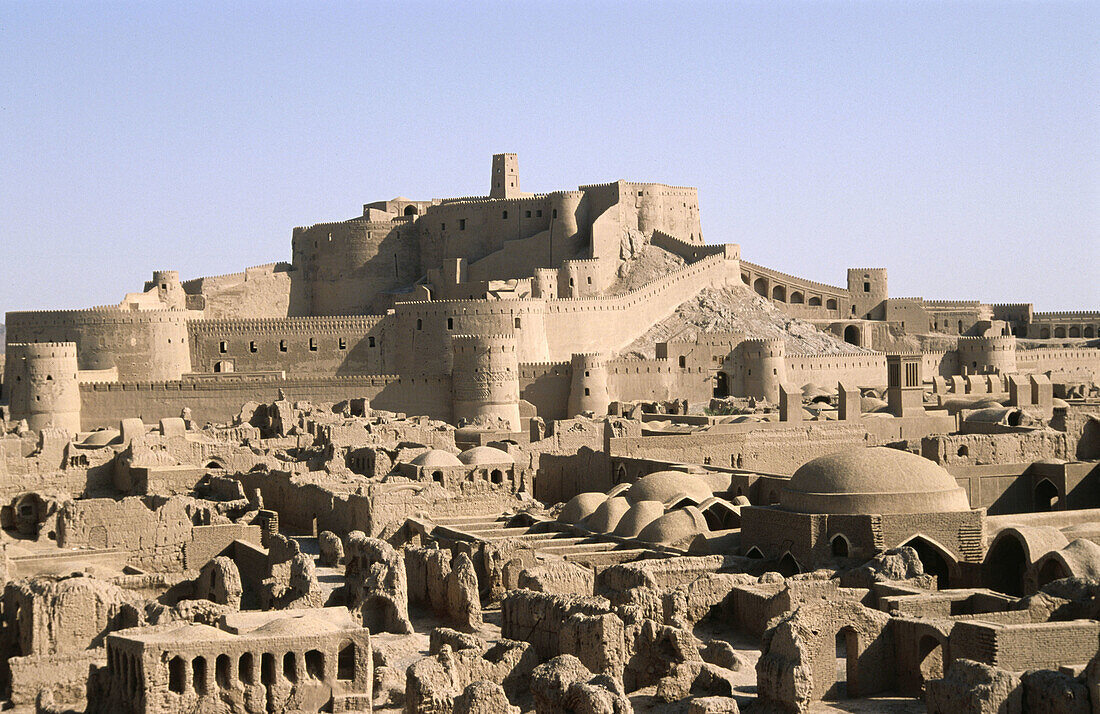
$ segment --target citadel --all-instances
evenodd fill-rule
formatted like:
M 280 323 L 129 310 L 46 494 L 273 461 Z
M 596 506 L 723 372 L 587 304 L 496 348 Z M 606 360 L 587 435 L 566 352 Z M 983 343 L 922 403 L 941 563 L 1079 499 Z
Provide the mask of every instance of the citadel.
M 889 296 L 886 268 L 849 268 L 844 286 L 819 283 L 748 262 L 738 244 L 705 243 L 696 188 L 621 181 L 541 194 L 523 193 L 516 154 L 493 156 L 488 196 L 368 202 L 354 219 L 293 229 L 290 261 L 185 281 L 164 269 L 116 305 L 61 311 L 8 312 L 0 400 L 0 586 L 0 694 L 14 710 L 29 712 L 350 712 L 467 713 L 827 711 L 856 699 L 869 711 L 1100 713 L 1100 311 L 1038 313 L 1032 306 Z

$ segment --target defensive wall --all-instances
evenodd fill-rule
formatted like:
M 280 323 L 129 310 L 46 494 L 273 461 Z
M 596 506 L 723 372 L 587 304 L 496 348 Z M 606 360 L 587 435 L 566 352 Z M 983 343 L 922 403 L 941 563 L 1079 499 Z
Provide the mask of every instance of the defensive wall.
M 251 267 L 242 272 L 215 276 L 202 277 L 183 282 L 181 287 L 188 297 L 188 306 L 194 309 L 202 309 L 206 318 L 228 318 L 245 316 L 259 318 L 309 314 L 309 307 L 302 293 L 303 284 L 296 270 L 287 263 L 280 262 Z M 199 302 L 192 304 L 193 299 Z
M 379 293 L 397 290 L 416 282 L 424 273 L 421 260 L 419 234 L 416 225 L 408 220 L 386 221 L 352 220 L 343 222 L 318 224 L 294 229 L 292 239 L 293 264 L 302 284 L 302 302 L 307 308 L 304 314 L 319 315 L 351 315 L 378 312 L 383 305 Z
M 1064 338 L 1091 338 L 1100 337 L 1100 312 L 1090 311 L 1071 311 L 1067 312 L 1034 312 L 1028 328 L 1027 337 L 1033 339 Z
M 259 371 L 284 370 L 292 374 L 319 375 L 380 374 L 386 371 L 383 363 L 380 325 L 384 316 L 369 316 L 268 318 L 264 319 L 208 319 L 191 321 L 188 326 L 191 342 L 191 364 L 198 372 Z
M 1086 348 L 1072 349 L 1041 348 L 1029 350 L 1016 350 L 1016 370 L 1025 373 L 1053 373 L 1065 375 L 1073 381 L 1100 381 L 1100 349 Z
M 147 423 L 178 416 L 184 407 L 191 408 L 193 420 L 199 423 L 231 421 L 248 401 L 275 401 L 281 392 L 291 401 L 335 402 L 355 398 L 368 398 L 374 408 L 425 415 L 440 419 L 450 419 L 452 415 L 451 381 L 449 376 L 400 378 L 394 375 L 369 375 L 334 377 L 286 377 L 276 374 L 219 375 L 216 379 L 190 379 L 162 382 L 129 382 L 85 384 L 80 387 L 82 431 L 104 427 L 116 427 L 122 418 L 140 417 Z
M 114 306 L 81 310 L 10 312 L 6 315 L 7 344 L 43 342 L 76 342 L 78 369 L 83 370 L 106 370 L 117 368 L 119 379 L 172 380 L 192 371 L 187 324 L 202 313 L 184 310 L 156 310 L 124 311 Z
M 798 317 L 817 318 L 839 318 L 849 315 L 852 299 L 847 288 L 814 282 L 742 260 L 740 264 L 741 271 L 740 280 L 747 286 L 761 296 L 782 304 L 785 310 Z

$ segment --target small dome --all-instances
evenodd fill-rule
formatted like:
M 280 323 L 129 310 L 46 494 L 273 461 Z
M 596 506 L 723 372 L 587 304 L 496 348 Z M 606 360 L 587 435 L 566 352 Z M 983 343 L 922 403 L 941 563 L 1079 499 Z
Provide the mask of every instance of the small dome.
M 781 491 L 780 504 L 784 509 L 804 513 L 865 514 L 926 513 L 964 511 L 970 508 L 966 493 L 946 470 L 929 460 L 908 452 L 885 447 L 874 447 L 839 452 L 811 460 L 798 469 Z
M 671 511 L 649 523 L 638 535 L 638 539 L 646 542 L 670 545 L 681 544 L 697 535 L 709 532 L 705 519 L 699 509 L 690 506 L 685 508 Z
M 585 526 L 594 533 L 609 533 L 613 532 L 624 514 L 629 510 L 631 505 L 625 497 L 613 497 L 607 499 L 597 507 L 593 514 L 585 522 Z
M 103 446 L 111 444 L 121 437 L 119 430 L 107 428 L 93 432 L 86 437 L 81 443 L 88 446 Z
M 699 503 L 713 495 L 713 491 L 702 479 L 687 473 L 676 471 L 659 471 L 638 479 L 623 495 L 632 503 L 644 501 L 655 501 L 666 504 L 672 499 L 684 495 Z
M 461 463 L 468 465 L 483 465 L 514 464 L 514 460 L 512 456 L 501 450 L 493 447 L 485 446 L 478 446 L 470 449 L 459 454 L 458 458 Z
M 632 505 L 622 516 L 614 529 L 613 534 L 620 537 L 631 538 L 635 537 L 650 523 L 664 515 L 665 511 L 663 503 L 654 501 L 640 501 Z
M 411 464 L 423 467 L 444 467 L 463 466 L 462 462 L 454 455 L 448 452 L 437 449 L 431 449 L 420 454 L 411 461 Z
M 574 496 L 563 508 L 558 517 L 558 522 L 567 523 L 577 525 L 594 513 L 597 509 L 607 498 L 605 494 L 597 492 L 586 492 Z

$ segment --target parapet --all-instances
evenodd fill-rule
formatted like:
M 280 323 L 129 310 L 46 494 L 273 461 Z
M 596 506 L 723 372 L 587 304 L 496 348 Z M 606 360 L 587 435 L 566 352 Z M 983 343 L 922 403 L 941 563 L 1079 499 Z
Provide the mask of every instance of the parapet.
M 740 345 L 745 356 L 750 358 L 785 357 L 785 343 L 783 339 L 779 338 L 765 338 L 761 339 L 750 339 L 744 340 Z
M 13 343 L 7 345 L 7 356 L 10 361 L 17 358 L 34 359 L 56 358 L 76 360 L 77 350 L 76 342 L 35 342 L 27 343 Z

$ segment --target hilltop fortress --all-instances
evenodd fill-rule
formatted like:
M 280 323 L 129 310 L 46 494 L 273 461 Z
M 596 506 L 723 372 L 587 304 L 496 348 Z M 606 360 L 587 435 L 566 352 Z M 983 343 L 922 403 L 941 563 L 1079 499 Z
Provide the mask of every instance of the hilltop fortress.
M 515 432 L 525 418 L 560 419 L 588 411 L 606 415 L 609 403 L 683 398 L 698 406 L 717 396 L 752 396 L 778 403 L 780 383 L 886 386 L 886 351 L 915 351 L 905 335 L 923 334 L 922 374 L 929 377 L 1055 372 L 1068 380 L 1090 381 L 1100 372 L 1100 350 L 1075 347 L 1020 350 L 1015 339 L 1089 339 L 1100 335 L 1100 313 L 1035 313 L 1030 304 L 1004 305 L 888 297 L 886 269 L 850 268 L 846 286 L 825 285 L 743 261 L 739 245 L 704 243 L 696 188 L 621 181 L 541 194 L 522 193 L 516 154 L 494 155 L 489 195 L 419 201 L 400 198 L 366 204 L 355 219 L 293 229 L 291 261 L 182 282 L 174 270 L 156 270 L 142 292 L 129 294 L 118 305 L 80 310 L 17 312 L 7 314 L 7 363 L 3 383 L 13 419 L 26 419 L 34 429 L 51 423 L 74 431 L 114 425 L 132 415 L 154 422 L 190 407 L 197 422 L 228 420 L 246 400 L 272 400 L 280 389 L 291 398 L 367 398 L 380 408 L 456 422 L 501 419 Z M 777 337 L 733 330 L 662 341 L 648 360 L 623 350 L 704 290 L 752 291 L 792 318 L 804 320 L 836 338 L 827 349 L 798 354 Z M 638 269 L 656 254 L 665 270 Z

